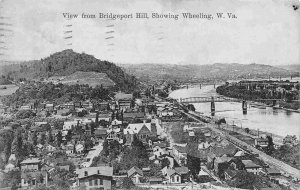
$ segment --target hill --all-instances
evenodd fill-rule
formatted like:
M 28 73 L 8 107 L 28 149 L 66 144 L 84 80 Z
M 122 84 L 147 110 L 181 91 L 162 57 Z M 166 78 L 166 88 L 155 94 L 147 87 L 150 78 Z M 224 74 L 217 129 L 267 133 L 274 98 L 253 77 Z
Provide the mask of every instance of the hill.
M 300 72 L 300 64 L 294 64 L 292 65 L 285 65 L 279 66 L 277 67 L 292 71 L 299 72 Z
M 104 77 L 104 80 L 110 84 L 115 83 L 117 88 L 125 91 L 129 91 L 134 89 L 137 82 L 136 78 L 124 72 L 121 68 L 110 62 L 97 59 L 94 56 L 83 53 L 77 53 L 72 50 L 68 49 L 60 52 L 55 53 L 44 59 L 33 61 L 25 62 L 18 64 L 2 66 L 3 70 L 2 73 L 5 73 L 6 77 L 9 77 L 15 79 L 23 78 L 28 79 L 47 79 L 51 77 L 64 76 L 68 76 L 78 71 L 82 71 L 81 72 L 69 77 L 70 81 L 79 75 L 82 75 L 81 78 L 87 76 L 83 72 L 94 72 L 87 81 L 91 80 L 94 83 L 99 81 Z M 105 73 L 111 81 L 110 81 L 101 74 L 97 75 L 94 73 Z M 95 78 L 100 77 L 97 79 Z
M 237 80 L 241 79 L 264 78 L 268 78 L 268 76 L 275 77 L 290 77 L 291 75 L 295 76 L 299 75 L 299 72 L 291 71 L 285 69 L 267 65 L 257 64 L 240 64 L 234 63 L 230 64 L 220 63 L 216 63 L 211 65 L 181 65 L 159 64 L 124 64 L 120 65 L 127 72 L 135 76 L 139 79 L 143 81 L 147 81 L 164 80 L 169 79 L 183 81 L 200 81 L 223 80 Z
M 76 72 L 68 76 L 64 76 L 60 77 L 54 76 L 49 78 L 48 81 L 53 81 L 53 83 L 60 83 L 69 85 L 82 84 L 87 84 L 92 87 L 96 87 L 97 85 L 101 85 L 104 87 L 113 87 L 115 84 L 107 75 L 106 73 L 87 72 L 77 71 Z

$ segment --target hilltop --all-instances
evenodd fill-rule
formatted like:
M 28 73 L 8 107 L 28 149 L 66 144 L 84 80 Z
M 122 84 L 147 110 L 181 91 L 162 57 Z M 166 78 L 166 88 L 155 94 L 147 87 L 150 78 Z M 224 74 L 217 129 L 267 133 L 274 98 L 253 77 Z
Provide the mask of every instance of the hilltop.
M 111 85 L 115 82 L 116 87 L 120 89 L 125 91 L 129 91 L 135 88 L 137 81 L 135 77 L 127 74 L 121 68 L 110 62 L 97 59 L 94 56 L 83 53 L 77 53 L 72 50 L 68 49 L 60 52 L 55 53 L 46 58 L 39 60 L 24 62 L 17 64 L 12 65 L 2 66 L 3 70 L 2 72 L 8 77 L 16 79 L 20 78 L 31 79 L 48 79 L 51 77 L 66 76 L 66 80 L 74 81 L 74 77 L 84 78 L 88 75 L 92 75 L 87 79 L 87 82 L 91 82 L 91 79 L 94 84 L 100 81 L 104 80 L 104 85 Z M 84 74 L 84 72 L 92 72 L 94 73 Z M 97 75 L 96 73 L 103 73 Z M 75 72 L 82 71 L 79 73 Z M 84 80 L 79 80 L 82 82 Z M 104 74 L 107 76 L 106 78 Z
M 299 76 L 299 72 L 292 71 L 272 66 L 260 64 L 244 64 L 230 63 L 232 64 L 224 63 L 217 63 L 210 65 L 181 65 L 159 64 L 125 64 L 119 65 L 127 72 L 134 75 L 141 80 L 145 81 L 154 80 L 164 80 L 169 79 L 182 81 L 213 80 L 237 80 L 241 79 L 262 78 L 268 78 L 268 76 L 275 77 L 282 77 Z

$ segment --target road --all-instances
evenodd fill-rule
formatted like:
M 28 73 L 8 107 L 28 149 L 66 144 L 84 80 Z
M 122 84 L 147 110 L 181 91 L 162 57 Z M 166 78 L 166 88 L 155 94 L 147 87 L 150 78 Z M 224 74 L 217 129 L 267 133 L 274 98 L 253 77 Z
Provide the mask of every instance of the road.
M 89 151 L 86 157 L 86 162 L 82 163 L 81 166 L 84 167 L 90 167 L 94 158 L 94 157 L 99 156 L 99 155 L 101 152 L 103 148 L 103 142 L 100 142 L 98 145 L 94 146 L 92 150 Z

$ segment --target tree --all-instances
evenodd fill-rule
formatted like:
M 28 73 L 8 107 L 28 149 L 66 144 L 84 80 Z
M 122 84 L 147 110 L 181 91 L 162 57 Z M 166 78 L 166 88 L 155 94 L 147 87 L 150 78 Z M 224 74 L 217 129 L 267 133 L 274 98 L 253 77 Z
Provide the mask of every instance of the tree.
M 275 151 L 273 140 L 271 136 L 267 136 L 268 141 L 268 145 L 267 148 L 266 153 L 270 155 Z
M 22 132 L 19 128 L 16 132 L 15 137 L 13 144 L 13 151 L 15 154 L 17 158 L 18 159 L 22 159 L 23 155 L 23 143 Z
M 40 143 L 43 145 L 45 144 L 46 138 L 46 134 L 43 132 L 41 135 Z
M 33 143 L 36 147 L 37 143 L 37 134 L 36 130 L 33 134 L 32 141 L 33 139 Z
M 62 133 L 60 130 L 57 135 L 57 146 L 60 147 L 62 142 Z
M 248 133 L 250 132 L 249 128 L 245 128 L 245 132 Z
M 54 140 L 52 135 L 52 131 L 50 129 L 48 139 L 48 143 L 52 143 Z
M 122 187 L 126 189 L 131 189 L 135 186 L 131 179 L 129 177 L 125 177 L 122 182 Z
M 163 168 L 167 166 L 168 167 L 169 167 L 170 163 L 169 159 L 165 158 L 161 161 L 161 168 Z
M 189 154 L 187 156 L 187 166 L 189 170 L 190 170 L 192 175 L 194 176 L 198 175 L 199 172 L 201 168 L 200 167 L 200 158 L 195 157 Z

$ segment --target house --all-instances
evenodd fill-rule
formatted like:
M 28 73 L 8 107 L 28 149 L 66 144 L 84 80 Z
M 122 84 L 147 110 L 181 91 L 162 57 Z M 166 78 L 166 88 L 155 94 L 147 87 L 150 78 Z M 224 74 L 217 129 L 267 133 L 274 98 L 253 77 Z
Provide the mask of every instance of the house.
M 127 177 L 131 179 L 132 180 L 134 184 L 138 184 L 141 183 L 141 179 L 142 179 L 144 175 L 143 176 L 143 171 L 137 167 L 136 166 L 132 167 L 129 171 L 128 169 L 127 176 Z
M 106 114 L 102 113 L 103 114 L 99 114 L 98 117 L 98 122 L 102 120 L 108 122 L 112 121 L 111 120 L 111 114 L 107 113 Z
M 20 109 L 21 110 L 31 110 L 31 106 L 29 105 L 23 105 L 25 106 L 21 106 Z
M 53 111 L 54 109 L 54 104 L 50 103 L 52 104 L 47 104 L 45 105 L 45 109 L 49 111 Z
M 11 171 L 15 169 L 15 165 L 11 163 L 9 163 L 5 166 L 4 171 L 7 172 Z
M 97 140 L 104 139 L 105 139 L 105 138 L 107 134 L 107 130 L 102 128 L 98 128 L 100 129 L 96 129 L 94 133 L 94 135 Z
M 74 145 L 73 144 L 69 144 L 65 146 L 65 151 L 67 155 L 73 154 L 74 152 Z
M 33 188 L 34 186 L 38 186 L 40 184 L 45 184 L 47 187 L 48 182 L 48 178 L 49 178 L 47 171 L 31 171 L 29 172 L 21 172 L 21 187 L 22 189 L 30 187 Z
M 209 148 L 210 146 L 211 148 L 211 143 L 207 142 L 207 141 L 203 142 L 202 142 L 198 144 L 198 150 L 204 150 Z
M 116 128 L 118 129 L 108 129 L 107 132 L 106 138 L 108 141 L 117 140 L 115 141 L 120 141 L 121 139 L 121 132 L 120 128 Z
M 83 153 L 84 147 L 82 144 L 77 144 L 75 147 L 76 153 L 81 154 L 79 153 Z
M 234 145 L 230 144 L 225 145 L 227 146 L 216 146 L 211 148 L 209 153 L 207 153 L 207 161 L 208 163 L 212 163 L 212 167 L 214 167 L 214 162 L 217 157 L 221 157 L 225 155 L 230 157 L 234 155 L 235 155 L 236 151 L 237 153 L 237 149 Z
M 145 115 L 144 113 L 140 112 L 124 112 L 123 115 L 123 120 L 126 121 L 132 120 L 135 119 L 144 119 Z
M 188 177 L 189 171 L 187 167 L 179 167 L 175 168 L 168 168 L 166 172 L 166 174 L 167 182 L 170 183 L 174 184 L 175 183 L 183 183 L 187 181 L 188 179 Z
M 158 107 L 157 110 L 157 116 L 162 117 L 170 117 L 174 115 L 173 110 L 173 108 L 167 107 Z
M 156 137 L 157 135 L 157 127 L 155 121 L 151 120 L 151 123 L 146 123 L 145 121 L 142 123 L 137 123 L 129 124 L 127 127 L 123 132 L 126 137 L 126 143 L 130 145 L 133 140 L 133 136 L 136 135 L 136 137 L 140 140 L 144 142 L 147 142 L 148 137 Z
M 29 158 L 25 160 L 24 160 L 20 163 L 21 167 L 21 187 L 24 188 L 28 187 L 29 186 L 35 186 L 39 184 L 46 184 L 47 186 L 48 179 L 48 175 L 47 170 L 42 169 L 42 161 L 37 158 Z
M 19 164 L 21 165 L 21 169 L 22 171 L 24 170 L 37 171 L 41 169 L 41 163 L 42 163 L 40 159 L 36 158 L 29 158 L 24 160 Z
M 255 141 L 255 146 L 263 147 L 263 148 L 268 146 L 269 142 L 270 141 L 266 138 L 261 138 L 263 137 L 259 138 L 256 138 Z
M 109 102 L 100 102 L 95 104 L 95 109 L 101 111 L 106 111 L 110 109 L 110 107 Z
M 77 125 L 79 124 L 79 120 L 77 121 L 65 121 L 63 127 L 63 129 L 64 131 L 71 130 Z
M 65 108 L 73 111 L 74 109 L 75 111 L 75 106 L 73 102 L 68 103 L 64 104 L 64 106 Z
M 161 184 L 163 181 L 164 180 L 160 177 L 150 177 L 149 180 L 150 185 L 159 184 Z
M 47 151 L 52 152 L 56 150 L 57 149 L 53 146 L 49 144 L 46 146 Z
M 126 110 L 132 108 L 133 100 L 133 94 L 127 94 L 120 92 L 115 95 L 115 99 L 117 103 L 117 105 L 119 110 Z
M 77 178 L 76 185 L 80 187 L 85 187 L 85 189 L 90 190 L 96 189 L 111 190 L 113 178 L 112 179 L 113 173 L 113 167 L 105 166 L 100 166 L 98 167 L 89 167 L 78 169 L 76 169 Z
M 256 164 L 251 160 L 242 160 L 242 161 L 245 166 L 245 170 L 246 168 L 247 172 L 251 172 L 257 175 L 259 174 L 260 169 L 262 169 L 262 167 Z
M 282 175 L 281 174 L 281 172 L 275 168 L 271 167 L 269 168 L 265 168 L 265 172 L 268 176 L 273 177 Z
M 227 168 L 226 166 L 230 160 L 232 158 L 228 157 L 226 156 L 228 155 L 224 155 L 221 157 L 216 157 L 216 159 L 214 161 L 214 165 L 213 167 L 215 172 L 218 174 L 221 172 L 225 172 L 223 170 L 223 168 Z
M 242 174 L 246 172 L 247 174 L 247 171 L 243 170 L 232 170 L 228 169 L 224 171 L 225 180 L 234 180 L 235 177 Z
M 111 127 L 113 128 L 117 128 L 121 127 L 122 123 L 123 122 L 116 119 L 114 119 L 111 123 Z
M 172 148 L 172 153 L 174 156 L 174 157 L 178 163 L 181 163 L 181 159 L 182 161 L 183 159 L 186 164 L 187 156 L 186 147 L 184 146 L 185 147 L 181 146 L 175 145 Z

